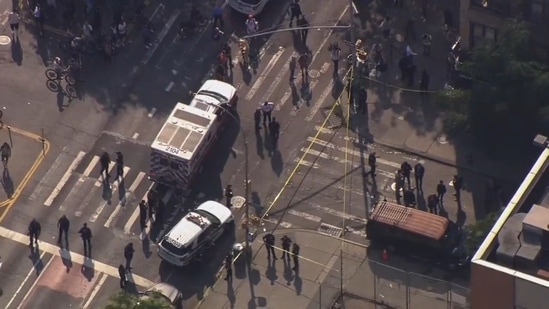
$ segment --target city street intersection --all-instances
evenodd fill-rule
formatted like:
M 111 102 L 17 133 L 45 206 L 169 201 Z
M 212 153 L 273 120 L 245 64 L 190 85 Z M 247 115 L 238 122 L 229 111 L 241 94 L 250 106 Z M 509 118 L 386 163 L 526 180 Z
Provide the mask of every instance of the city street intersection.
M 86 81 L 79 86 L 81 97 L 68 103 L 64 97 L 50 91 L 44 86 L 43 70 L 47 62 L 57 55 L 58 41 L 66 39 L 61 31 L 49 32 L 45 38 L 35 39 L 31 23 L 21 33 L 21 47 L 24 61 L 19 65 L 12 59 L 10 48 L 2 51 L 7 60 L 1 64 L 6 73 L 0 84 L 0 90 L 11 99 L 3 102 L 4 121 L 44 137 L 51 146 L 40 165 L 30 176 L 23 191 L 6 207 L 1 208 L 0 245 L 3 267 L 0 271 L 0 307 L 8 308 L 57 308 L 101 308 L 113 292 L 119 290 L 117 268 L 123 261 L 123 246 L 132 241 L 136 248 L 131 290 L 142 291 L 158 281 L 171 283 L 183 292 L 184 308 L 195 308 L 215 283 L 224 257 L 239 236 L 229 235 L 218 242 L 203 262 L 184 269 L 173 267 L 159 259 L 154 242 L 189 209 L 208 199 L 223 200 L 223 187 L 233 183 L 235 196 L 244 196 L 244 144 L 249 143 L 249 176 L 252 186 L 250 204 L 258 217 L 266 213 L 263 229 L 283 231 L 298 228 L 366 244 L 364 228 L 368 212 L 377 198 L 396 199 L 394 173 L 404 161 L 424 164 L 426 171 L 424 187 L 425 195 L 432 194 L 438 181 L 449 182 L 458 169 L 376 144 L 368 144 L 355 134 L 346 130 L 345 123 L 333 110 L 334 103 L 347 104 L 343 84 L 347 63 L 341 60 L 336 78 L 328 47 L 330 43 L 349 40 L 348 29 L 311 29 L 305 46 L 291 30 L 258 37 L 252 44 L 259 54 L 258 67 L 248 73 L 240 67 L 236 38 L 244 34 L 244 16 L 226 9 L 225 36 L 219 43 L 209 37 L 210 27 L 186 39 L 179 37 L 177 24 L 188 17 L 188 8 L 175 1 L 149 4 L 146 13 L 158 27 L 156 41 L 151 49 L 145 49 L 136 31 L 130 32 L 128 45 L 121 49 L 112 64 L 105 64 L 100 57 L 85 59 Z M 151 143 L 176 102 L 187 102 L 205 79 L 213 78 L 212 69 L 224 41 L 231 43 L 234 68 L 228 78 L 238 90 L 238 123 L 233 123 L 222 133 L 200 176 L 188 192 L 167 191 L 163 198 L 169 207 L 165 222 L 149 224 L 143 233 L 139 229 L 137 205 L 153 184 L 147 179 Z M 326 0 L 322 8 L 313 0 L 301 0 L 301 7 L 311 26 L 349 25 L 350 9 L 344 1 Z M 280 141 L 275 149 L 265 128 L 254 131 L 253 111 L 264 101 L 275 102 L 274 116 L 281 125 Z M 112 156 L 117 150 L 125 154 L 124 178 L 105 186 L 100 175 L 99 157 L 105 150 Z M 477 188 L 471 179 L 462 196 L 462 212 L 458 210 L 449 193 L 445 203 L 448 217 L 462 225 L 476 218 L 472 195 Z M 287 1 L 271 1 L 257 18 L 265 31 L 288 27 Z M 312 56 L 307 79 L 303 79 L 299 71 L 291 72 L 291 59 L 308 48 Z M 27 225 L 33 217 L 43 225 L 38 254 L 28 248 Z M 64 213 L 71 221 L 68 250 L 57 246 L 57 221 Z M 85 258 L 77 231 L 86 222 L 92 230 L 92 259 Z M 379 156 L 376 182 L 365 176 L 367 155 L 374 150 Z M 202 11 L 209 14 L 212 3 L 208 2 Z M 235 209 L 235 217 L 240 218 L 244 209 Z

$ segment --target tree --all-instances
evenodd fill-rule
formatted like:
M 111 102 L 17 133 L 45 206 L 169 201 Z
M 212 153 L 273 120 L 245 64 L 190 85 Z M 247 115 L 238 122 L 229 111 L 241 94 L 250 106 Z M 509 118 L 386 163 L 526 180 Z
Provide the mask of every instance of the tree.
M 109 304 L 104 309 L 172 309 L 173 307 L 167 298 L 166 298 L 161 294 L 157 292 L 151 292 L 144 296 L 140 296 L 135 294 L 124 292 L 123 291 L 118 293 L 111 296 L 109 300 Z
M 515 20 L 509 20 L 498 32 L 497 42 L 489 43 L 475 47 L 470 54 L 470 58 L 463 65 L 463 71 L 470 75 L 474 81 L 472 89 L 468 90 L 458 90 L 460 95 L 456 95 L 456 90 L 445 91 L 436 98 L 445 107 L 450 119 L 447 124 L 447 130 L 455 129 L 450 125 L 456 123 L 459 129 L 469 129 L 481 144 L 489 146 L 492 150 L 507 149 L 512 145 L 514 149 L 526 144 L 531 144 L 532 137 L 538 133 L 549 134 L 549 69 L 536 61 L 532 51 L 531 35 L 527 23 Z M 464 98 L 468 98 L 469 103 L 464 103 Z
M 465 244 L 464 242 L 466 252 L 470 255 L 474 255 L 488 234 L 494 224 L 502 212 L 494 212 L 489 214 L 484 218 L 473 223 L 465 226 L 463 229 L 465 237 Z

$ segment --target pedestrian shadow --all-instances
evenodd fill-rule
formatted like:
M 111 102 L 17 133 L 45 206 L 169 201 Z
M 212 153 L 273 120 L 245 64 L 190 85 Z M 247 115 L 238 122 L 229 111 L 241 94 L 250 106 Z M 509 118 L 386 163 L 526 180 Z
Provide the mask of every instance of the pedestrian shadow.
M 299 108 L 300 96 L 296 86 L 294 82 L 291 82 L 290 84 L 292 100 L 292 103 L 295 108 Z
M 12 60 L 19 66 L 23 65 L 22 64 L 23 58 L 23 54 L 19 39 L 18 36 L 16 39 L 12 40 L 11 49 Z
M 281 154 L 281 152 L 277 150 L 275 151 L 274 151 L 271 158 L 271 162 L 272 170 L 276 173 L 278 177 L 280 177 L 283 170 L 283 162 Z
M 66 273 L 69 273 L 71 268 L 73 267 L 72 259 L 70 251 L 67 249 L 60 249 L 59 252 L 59 254 L 62 260 L 63 265 L 66 267 Z
M 102 197 L 105 202 L 106 200 L 108 204 L 111 205 L 112 203 L 112 197 L 113 193 L 112 190 L 112 186 L 106 180 L 104 181 L 103 182 L 103 188 Z
M 85 257 L 84 262 L 81 268 L 81 273 L 90 283 L 94 276 L 95 276 L 94 263 L 92 259 L 88 257 Z
M 283 275 L 286 282 L 287 286 L 290 286 L 294 278 L 290 263 L 289 262 L 286 258 L 283 258 L 284 270 Z
M 8 198 L 9 199 L 11 199 L 13 197 L 14 191 L 15 191 L 13 182 L 10 176 L 10 174 L 8 168 L 5 168 L 3 173 L 2 182 L 1 180 L 3 188 Z
M 34 269 L 36 273 L 36 276 L 39 276 L 43 270 L 44 269 L 44 265 L 39 252 L 38 245 L 35 245 L 37 246 L 31 248 L 31 252 L 29 256 L 29 258 L 31 261 Z
M 275 262 L 274 260 L 271 260 L 267 263 L 269 263 L 265 273 L 266 278 L 270 280 L 270 284 L 273 285 L 275 285 L 276 280 L 278 279 Z
M 417 205 L 418 209 L 424 211 L 428 211 L 427 206 L 426 199 L 425 199 L 423 191 L 418 189 L 417 192 Z
M 251 193 L 251 200 L 250 198 L 251 203 L 254 208 L 255 214 L 259 216 L 263 213 L 263 207 L 261 204 L 261 200 L 259 196 L 258 192 L 254 191 L 252 192 Z
M 256 130 L 255 134 L 256 136 L 256 150 L 259 157 L 263 160 L 265 159 L 265 156 L 263 150 L 263 138 L 262 138 L 260 130 Z
M 232 285 L 232 280 L 227 280 L 227 297 L 229 301 L 230 305 L 230 308 L 234 308 L 236 302 L 236 298 L 234 289 Z
M 151 257 L 152 253 L 152 252 L 150 249 L 150 237 L 147 237 L 147 235 L 145 235 L 142 240 L 141 242 L 142 244 L 142 248 L 144 255 L 147 259 Z M 150 221 L 149 224 L 152 224 Z
M 63 89 L 62 88 L 60 84 L 57 90 L 57 97 L 56 95 L 57 101 L 57 105 L 60 112 L 63 112 L 65 108 L 69 106 L 70 104 L 69 102 L 65 103 L 65 98 L 66 96 Z
M 124 205 L 126 200 L 125 196 L 126 194 L 125 182 L 125 178 L 122 177 L 119 183 L 118 188 L 118 198 L 121 205 Z
M 332 92 L 331 93 L 332 97 L 337 100 L 340 96 L 345 87 L 344 86 L 344 85 L 340 78 L 338 77 L 333 80 Z
M 299 275 L 299 272 L 297 268 L 296 267 L 294 281 L 294 285 L 296 292 L 297 295 L 301 295 L 302 290 L 303 286 L 303 282 Z
M 459 227 L 463 227 L 466 221 L 467 217 L 466 213 L 464 212 L 462 208 L 461 202 L 459 199 L 457 202 L 458 209 L 457 214 L 456 223 Z
M 310 107 L 310 102 L 312 98 L 312 90 L 310 86 L 310 83 L 308 78 L 304 79 L 306 80 L 302 80 L 301 89 L 300 88 L 301 94 L 301 96 L 307 106 Z

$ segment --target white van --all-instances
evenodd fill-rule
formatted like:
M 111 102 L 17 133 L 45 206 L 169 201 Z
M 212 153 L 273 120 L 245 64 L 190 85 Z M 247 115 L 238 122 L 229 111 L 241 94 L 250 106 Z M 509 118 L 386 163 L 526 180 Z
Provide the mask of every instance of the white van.
M 215 201 L 208 201 L 203 203 L 194 210 L 185 215 L 163 238 L 158 244 L 158 253 L 161 258 L 171 264 L 178 266 L 183 266 L 188 265 L 191 261 L 214 243 L 233 222 L 234 220 L 231 210 L 224 205 Z
M 229 0 L 229 4 L 232 8 L 241 13 L 248 15 L 254 15 L 254 16 L 260 13 L 261 13 L 265 6 L 269 1 L 270 0 Z

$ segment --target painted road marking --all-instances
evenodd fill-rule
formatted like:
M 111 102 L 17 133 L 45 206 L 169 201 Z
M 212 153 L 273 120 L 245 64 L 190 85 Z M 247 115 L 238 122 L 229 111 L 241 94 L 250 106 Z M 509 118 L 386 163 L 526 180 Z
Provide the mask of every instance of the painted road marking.
M 306 121 L 310 122 L 318 111 L 328 96 L 332 91 L 332 87 L 326 87 L 320 96 L 320 97 L 315 100 L 315 102 L 311 108 L 308 115 L 305 119 Z
M 112 185 L 110 189 L 111 195 L 109 199 L 101 203 L 89 220 L 91 222 L 96 222 L 96 221 L 106 206 L 112 204 L 112 197 L 117 190 L 119 186 L 123 181 L 123 180 L 128 174 L 130 170 L 130 167 L 124 166 L 123 169 L 123 173 L 124 177 L 121 179 L 113 181 Z
M 367 223 L 367 219 L 356 216 L 340 211 L 327 207 L 322 206 L 315 204 L 308 204 L 311 206 L 315 209 L 326 213 L 346 220 L 347 221 L 351 221 L 360 223 L 365 224 Z
M 149 112 L 147 116 L 148 118 L 152 118 L 155 114 L 157 110 L 157 109 L 153 107 L 150 112 Z
M 265 99 L 269 99 L 272 95 L 282 80 L 285 75 L 289 70 L 290 66 L 290 62 L 291 62 L 293 58 L 297 58 L 299 54 L 298 53 L 294 51 L 290 56 L 281 69 L 267 90 L 266 94 L 265 95 Z M 283 105 L 283 102 L 281 102 L 275 106 L 275 110 L 279 111 Z
M 298 112 L 305 103 L 307 101 L 309 102 L 313 100 L 313 91 L 318 83 L 319 83 L 319 79 L 313 79 L 309 84 L 308 88 L 306 89 L 307 91 L 307 95 L 306 93 L 307 100 L 303 100 L 303 92 L 297 107 L 291 110 L 289 114 L 292 116 L 296 116 Z M 324 102 L 320 102 L 321 105 Z M 305 121 L 311 121 L 309 120 L 305 119 L 307 120 Z M 319 103 L 315 103 L 315 105 L 317 104 Z
M 56 245 L 51 244 L 47 242 L 41 241 L 39 247 L 42 251 L 62 258 L 95 270 L 97 272 L 101 272 L 113 277 L 118 278 L 118 268 L 106 264 L 95 260 L 90 259 L 78 253 L 61 249 Z M 28 236 L 24 234 L 13 231 L 0 226 L 0 237 L 6 238 L 20 243 L 28 246 Z M 154 282 L 141 276 L 131 273 L 133 274 L 128 276 L 128 280 L 139 286 L 147 288 L 152 286 Z
M 105 222 L 104 227 L 109 228 L 114 220 L 118 217 L 118 214 L 122 208 L 123 207 L 125 206 L 127 201 L 137 188 L 146 175 L 144 172 L 139 172 L 139 173 L 136 178 L 131 185 L 122 200 L 121 199 L 115 209 L 109 217 L 107 221 Z
M 136 140 L 139 136 L 140 134 L 137 132 L 135 132 L 132 137 L 132 139 Z
M 79 198 L 80 194 L 83 189 L 89 189 L 89 187 L 85 185 L 89 182 L 87 181 L 90 178 L 84 177 L 79 177 L 74 185 L 65 199 L 61 204 L 59 208 L 60 211 L 64 212 L 67 208 L 67 204 L 73 202 Z
M 131 229 L 136 220 L 139 215 L 139 208 L 138 203 L 142 200 L 147 200 L 147 195 L 154 185 L 154 183 L 149 186 L 142 198 L 137 201 L 135 208 L 130 217 L 126 223 L 124 227 L 124 230 L 125 234 L 131 234 Z
M 52 263 L 55 256 L 53 254 L 40 272 L 38 276 L 22 299 L 17 308 L 18 309 L 19 309 L 23 308 L 28 298 L 31 294 L 31 293 L 35 288 L 37 284 L 43 275 L 46 271 L 46 270 L 51 264 Z M 42 245 L 42 244 L 43 243 L 39 244 Z
M 250 90 L 247 94 L 245 98 L 248 102 L 249 101 L 251 100 L 262 85 L 267 77 L 268 77 L 271 71 L 274 67 L 279 58 L 280 58 L 285 50 L 283 47 L 279 47 L 279 51 L 273 55 L 271 59 L 256 81 L 253 85 Z M 269 98 L 265 98 L 266 101 Z
M 335 131 L 327 128 L 324 128 L 318 125 L 315 125 L 314 127 L 314 131 L 319 131 L 324 134 L 331 134 L 335 133 Z
M 50 182 L 59 168 L 62 163 L 68 161 L 70 155 L 67 152 L 69 147 L 64 147 L 62 151 L 58 156 L 39 183 L 30 195 L 29 200 L 33 201 L 36 200 L 43 190 L 45 185 Z
M 307 220 L 319 223 L 322 221 L 322 218 L 321 218 L 317 216 L 313 215 L 303 212 L 298 211 L 291 209 L 287 211 L 289 212 L 288 213 L 295 216 L 300 217 Z
M 99 277 L 98 281 L 95 285 L 95 286 L 90 295 L 85 303 L 83 307 L 83 309 L 85 309 L 89 308 L 90 305 L 97 295 L 99 291 L 107 279 L 108 277 L 106 274 L 102 273 L 101 273 Z
M 174 86 L 175 85 L 173 81 L 169 81 L 171 82 L 166 86 L 165 91 L 166 92 L 170 92 Z
M 94 155 L 92 158 L 92 159 L 89 164 L 86 168 L 83 173 L 83 176 L 89 177 L 95 166 L 100 159 L 99 156 Z
M 182 13 L 178 10 L 176 10 L 171 16 L 168 20 L 161 32 L 159 34 L 154 44 L 148 51 L 144 57 L 141 61 L 141 64 L 146 65 L 151 59 L 153 55 L 156 51 L 164 39 L 176 20 L 179 16 Z
M 99 187 L 93 186 L 92 186 L 91 190 L 85 198 L 80 205 L 80 206 L 75 213 L 76 218 L 77 217 L 81 217 L 84 209 L 88 209 L 88 206 L 98 190 L 99 190 Z
M 15 292 L 10 300 L 4 309 L 8 309 L 14 301 L 19 294 L 26 283 L 33 274 L 36 273 L 36 269 L 37 265 L 41 262 L 44 257 L 46 253 L 44 250 L 40 255 L 40 257 L 34 264 L 27 275 L 21 283 L 19 287 Z M 38 280 L 36 279 L 35 283 Z
M 71 164 L 64 174 L 61 179 L 45 202 L 44 201 L 44 206 L 48 206 L 47 207 L 51 206 L 55 198 L 57 197 L 64 186 L 69 179 L 71 175 L 80 163 L 84 157 L 86 153 L 82 151 L 80 151 L 72 162 Z

